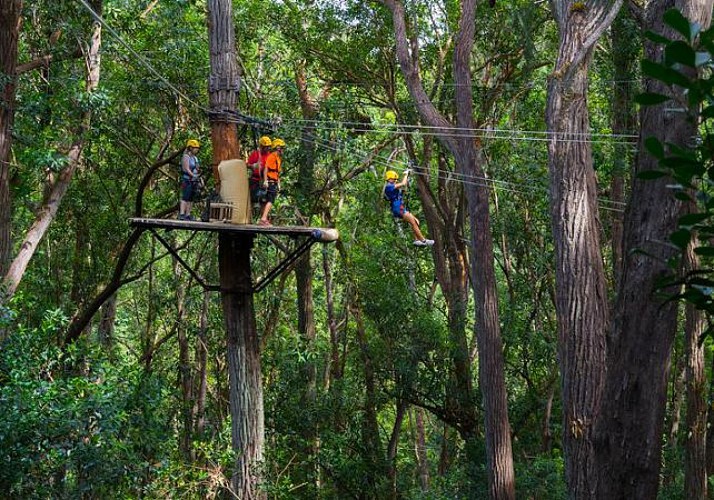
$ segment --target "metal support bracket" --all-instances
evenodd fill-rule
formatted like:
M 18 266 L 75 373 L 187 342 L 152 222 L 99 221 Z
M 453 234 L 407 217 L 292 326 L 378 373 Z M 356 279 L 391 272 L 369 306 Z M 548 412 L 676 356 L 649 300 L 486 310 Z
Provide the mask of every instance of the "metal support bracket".
M 257 293 L 263 289 L 269 284 L 280 274 L 285 270 L 312 246 L 317 240 L 310 236 L 309 238 L 283 259 L 280 263 L 257 282 L 253 289 L 253 291 Z
M 154 228 L 149 228 L 149 230 L 154 236 L 166 249 L 187 271 L 201 286 L 205 291 L 219 291 L 221 286 L 207 284 L 193 269 L 164 238 L 159 235 Z

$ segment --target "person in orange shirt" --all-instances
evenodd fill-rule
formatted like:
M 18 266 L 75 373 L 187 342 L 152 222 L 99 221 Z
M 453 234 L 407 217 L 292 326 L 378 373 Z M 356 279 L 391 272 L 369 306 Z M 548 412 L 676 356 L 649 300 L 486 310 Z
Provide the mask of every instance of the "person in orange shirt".
M 247 165 L 250 169 L 251 176 L 249 182 L 249 188 L 252 202 L 259 202 L 263 196 L 260 192 L 265 164 L 267 158 L 271 153 L 272 140 L 267 136 L 262 136 L 259 140 L 257 149 L 250 154 L 247 161 Z
M 265 167 L 263 170 L 263 186 L 266 191 L 265 201 L 259 222 L 260 225 L 268 226 L 272 225 L 268 217 L 270 211 L 274 203 L 280 188 L 280 178 L 283 152 L 286 144 L 282 139 L 276 138 L 272 141 L 273 152 L 265 159 Z

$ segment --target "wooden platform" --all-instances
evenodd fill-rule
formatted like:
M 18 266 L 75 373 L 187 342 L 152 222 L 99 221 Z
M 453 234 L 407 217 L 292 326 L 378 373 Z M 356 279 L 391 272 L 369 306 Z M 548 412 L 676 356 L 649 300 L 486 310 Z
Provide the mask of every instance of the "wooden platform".
M 172 219 L 130 218 L 131 225 L 138 227 L 217 232 L 222 233 L 230 233 L 284 235 L 295 237 L 308 236 L 318 241 L 325 242 L 336 241 L 339 237 L 337 229 L 299 226 L 266 226 L 251 224 L 235 224 L 228 222 L 203 222 L 199 220 L 191 221 Z

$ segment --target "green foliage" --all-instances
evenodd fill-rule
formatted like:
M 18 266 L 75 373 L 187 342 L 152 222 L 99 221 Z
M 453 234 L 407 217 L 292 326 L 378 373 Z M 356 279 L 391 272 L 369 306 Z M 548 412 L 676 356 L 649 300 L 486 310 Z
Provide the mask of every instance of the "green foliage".
M 665 58 L 662 62 L 643 61 L 643 73 L 670 86 L 677 86 L 686 89 L 686 102 L 675 103 L 687 109 L 690 119 L 700 127 L 700 137 L 691 148 L 683 148 L 670 144 L 662 144 L 653 138 L 648 138 L 645 144 L 649 153 L 658 159 L 661 170 L 640 174 L 641 178 L 652 179 L 667 175 L 674 179 L 677 188 L 675 194 L 678 199 L 696 204 L 697 212 L 682 216 L 678 221 L 679 228 L 670 237 L 670 241 L 683 253 L 696 235 L 697 244 L 693 251 L 700 257 L 701 268 L 690 272 L 681 280 L 665 284 L 684 284 L 684 291 L 677 297 L 687 301 L 709 314 L 714 313 L 714 284 L 712 262 L 714 250 L 710 242 L 714 232 L 714 201 L 712 189 L 714 185 L 714 163 L 714 139 L 711 104 L 714 99 L 714 83 L 711 62 L 714 51 L 714 29 L 700 31 L 700 27 L 689 22 L 677 10 L 669 10 L 664 17 L 667 24 L 684 36 L 686 40 L 671 40 L 660 35 L 649 37 L 664 45 Z M 671 100 L 670 96 L 648 94 L 640 97 L 639 102 L 643 104 L 656 104 Z M 700 71 L 692 73 L 692 67 Z M 711 327 L 707 333 L 711 335 Z

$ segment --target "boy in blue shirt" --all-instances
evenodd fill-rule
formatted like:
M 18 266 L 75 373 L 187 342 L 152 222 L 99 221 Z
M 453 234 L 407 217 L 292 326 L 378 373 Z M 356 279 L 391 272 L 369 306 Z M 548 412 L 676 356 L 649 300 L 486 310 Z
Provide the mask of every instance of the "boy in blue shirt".
M 420 229 L 420 222 L 405 206 L 402 187 L 403 188 L 407 185 L 409 170 L 405 170 L 402 181 L 397 182 L 398 174 L 392 170 L 388 170 L 385 175 L 384 197 L 389 201 L 391 210 L 393 215 L 409 223 L 414 234 L 415 239 L 414 246 L 432 246 L 435 240 L 426 239 Z

